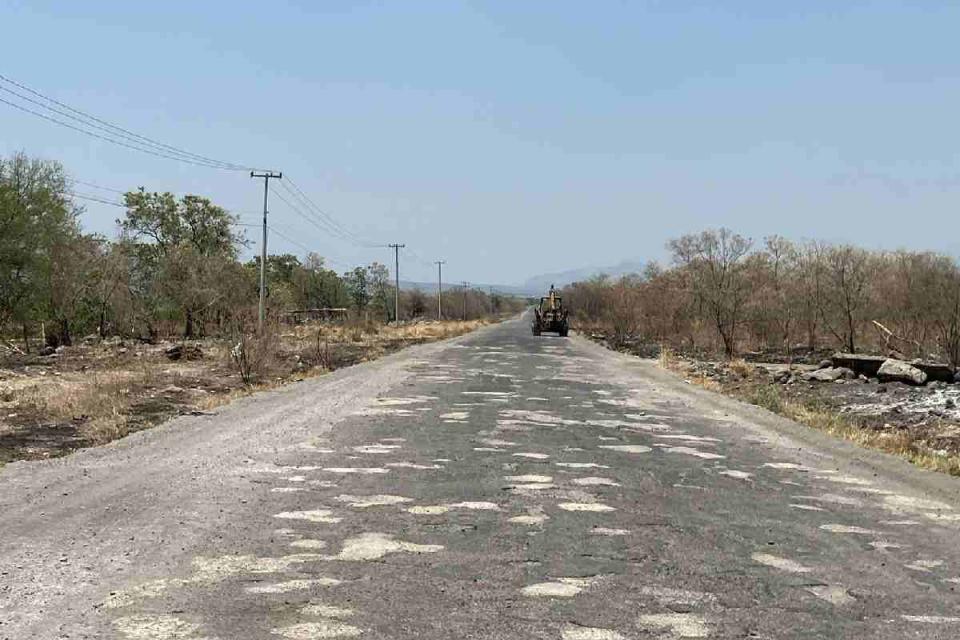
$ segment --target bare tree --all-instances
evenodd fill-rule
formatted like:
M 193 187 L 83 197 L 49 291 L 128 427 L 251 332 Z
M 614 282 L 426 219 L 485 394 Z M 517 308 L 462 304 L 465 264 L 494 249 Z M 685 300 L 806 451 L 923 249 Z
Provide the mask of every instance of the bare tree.
M 736 336 L 747 292 L 743 260 L 753 246 L 751 241 L 725 228 L 717 230 L 708 230 L 695 235 L 687 235 L 672 241 L 668 244 L 675 261 L 690 272 L 695 293 L 700 299 L 722 342 L 724 353 L 728 358 L 736 354 Z

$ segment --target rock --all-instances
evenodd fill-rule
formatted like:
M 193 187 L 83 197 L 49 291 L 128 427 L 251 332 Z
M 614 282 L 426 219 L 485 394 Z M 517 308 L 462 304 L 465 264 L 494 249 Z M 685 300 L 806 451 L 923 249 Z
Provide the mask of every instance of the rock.
M 875 356 L 837 352 L 831 358 L 832 365 L 836 367 L 844 367 L 853 370 L 855 373 L 864 375 L 868 377 L 875 377 L 880 367 L 886 358 L 882 356 Z
M 955 409 L 956 407 L 956 403 L 954 399 L 952 398 L 947 398 L 944 404 L 944 408 L 947 409 Z
M 100 339 L 97 334 L 90 334 L 81 339 L 84 345 L 93 345 L 98 343 Z
M 853 374 L 851 370 L 840 367 L 828 367 L 805 373 L 801 376 L 803 380 L 813 382 L 833 382 Z
M 55 355 L 57 351 L 55 347 L 51 346 L 44 346 L 37 352 L 41 356 L 50 356 Z
M 178 344 L 164 350 L 164 353 L 167 358 L 173 361 L 182 360 L 196 360 L 203 358 L 203 353 L 201 349 L 198 345 L 182 344 Z
M 789 381 L 791 377 L 790 371 L 786 370 L 782 370 L 773 374 L 773 380 L 774 382 L 783 384 Z
M 883 382 L 894 381 L 903 382 L 907 384 L 918 385 L 922 385 L 926 383 L 927 379 L 927 374 L 906 362 L 890 358 L 883 363 L 878 371 L 878 378 Z
M 823 359 L 825 360 L 821 360 L 818 366 L 818 369 L 824 369 L 833 367 L 833 361 L 829 359 Z
M 940 381 L 946 383 L 951 383 L 954 381 L 955 371 L 951 366 L 946 364 L 920 360 L 918 359 L 910 361 L 911 365 L 924 372 L 927 376 L 928 381 Z

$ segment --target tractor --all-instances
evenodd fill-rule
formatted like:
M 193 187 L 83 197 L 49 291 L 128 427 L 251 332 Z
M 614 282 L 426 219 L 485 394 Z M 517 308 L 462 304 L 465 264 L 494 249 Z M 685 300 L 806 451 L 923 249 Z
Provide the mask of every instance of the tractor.
M 540 336 L 544 331 L 557 333 L 560 337 L 566 337 L 569 331 L 568 320 L 568 311 L 562 306 L 562 298 L 558 296 L 552 284 L 547 297 L 541 297 L 539 306 L 534 309 L 534 319 L 532 325 L 532 332 L 534 336 Z

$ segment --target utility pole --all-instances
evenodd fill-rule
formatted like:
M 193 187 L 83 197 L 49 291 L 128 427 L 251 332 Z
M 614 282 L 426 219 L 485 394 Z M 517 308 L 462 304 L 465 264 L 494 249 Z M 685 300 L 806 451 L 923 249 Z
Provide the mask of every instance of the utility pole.
M 395 322 L 399 324 L 399 292 L 400 288 L 399 281 L 399 249 L 405 247 L 405 244 L 389 244 L 388 247 L 395 249 Z
M 268 188 L 270 179 L 282 179 L 282 172 L 274 172 L 270 171 L 260 172 L 251 171 L 250 178 L 264 178 L 264 196 L 262 237 L 260 269 L 259 309 L 258 322 L 258 329 L 262 331 L 265 320 L 266 268 L 267 244 L 267 225 L 268 203 Z
M 467 281 L 462 281 L 463 303 L 463 320 L 467 320 L 467 288 L 469 284 Z
M 438 302 L 438 315 L 437 317 L 438 321 L 442 321 L 442 265 L 447 262 L 439 260 L 434 262 L 438 267 L 438 290 L 437 294 Z

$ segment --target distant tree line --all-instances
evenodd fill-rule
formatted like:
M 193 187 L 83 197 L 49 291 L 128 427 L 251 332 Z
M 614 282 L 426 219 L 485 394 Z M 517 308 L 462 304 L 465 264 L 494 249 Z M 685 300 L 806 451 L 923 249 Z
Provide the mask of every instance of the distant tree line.
M 771 350 L 785 353 L 829 347 L 849 351 L 895 351 L 909 357 L 938 358 L 960 367 L 960 267 L 954 257 L 929 252 L 868 250 L 854 246 L 816 241 L 794 242 L 775 235 L 758 244 L 725 228 L 683 236 L 668 243 L 673 261 L 666 267 L 651 262 L 641 273 L 617 279 L 602 277 L 568 286 L 564 294 L 580 323 L 604 331 L 615 344 L 637 341 L 666 345 L 679 350 L 719 353 L 731 358 L 744 350 Z
M 124 195 L 125 214 L 118 221 L 120 235 L 113 239 L 83 232 L 78 218 L 84 209 L 70 196 L 70 180 L 60 163 L 32 158 L 20 153 L 0 161 L 0 338 L 17 341 L 28 351 L 41 335 L 48 346 L 70 345 L 78 335 L 117 335 L 147 339 L 173 335 L 199 337 L 233 332 L 238 320 L 255 312 L 258 296 L 259 258 L 242 263 L 238 256 L 247 243 L 234 216 L 205 197 L 133 190 Z M 386 266 L 376 263 L 340 274 L 327 267 L 322 256 L 312 252 L 302 259 L 290 254 L 267 256 L 268 308 L 273 317 L 291 309 L 348 308 L 352 316 L 375 322 L 392 320 L 394 289 Z M 450 309 L 446 317 L 477 317 L 497 310 L 497 301 L 481 292 L 461 292 L 470 303 Z M 401 295 L 401 319 L 435 316 L 435 303 L 420 291 L 408 291 Z

